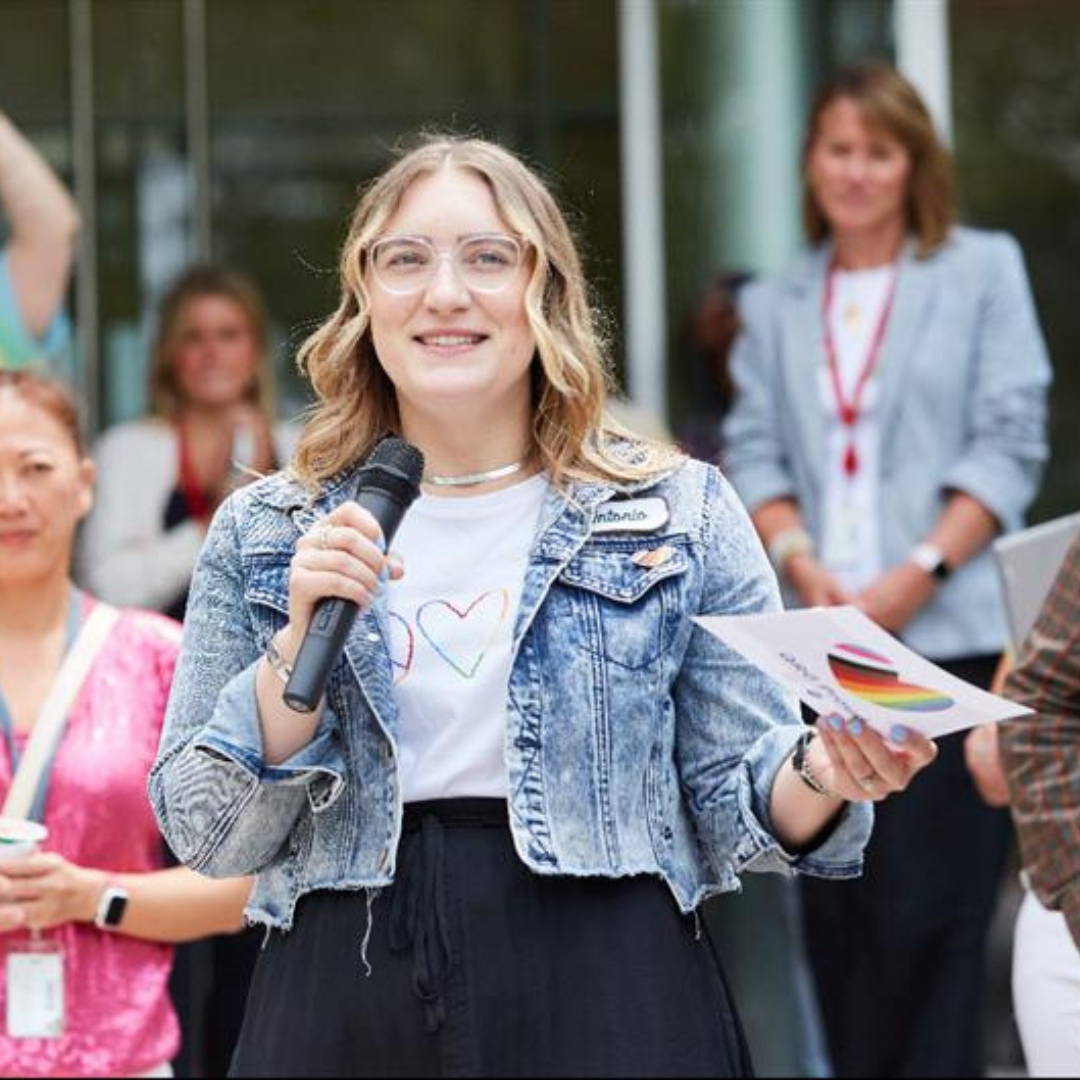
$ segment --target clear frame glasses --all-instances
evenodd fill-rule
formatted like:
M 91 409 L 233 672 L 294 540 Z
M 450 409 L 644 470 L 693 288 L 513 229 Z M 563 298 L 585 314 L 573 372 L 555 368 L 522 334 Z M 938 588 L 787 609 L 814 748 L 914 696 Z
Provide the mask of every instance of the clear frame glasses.
M 385 291 L 397 295 L 412 295 L 426 290 L 434 280 L 443 259 L 450 261 L 459 279 L 472 293 L 493 294 L 505 289 L 516 279 L 525 259 L 525 244 L 516 237 L 502 234 L 484 234 L 462 238 L 449 249 L 439 249 L 429 238 L 412 236 L 391 236 L 382 238 L 371 245 L 369 253 L 370 264 L 374 278 Z

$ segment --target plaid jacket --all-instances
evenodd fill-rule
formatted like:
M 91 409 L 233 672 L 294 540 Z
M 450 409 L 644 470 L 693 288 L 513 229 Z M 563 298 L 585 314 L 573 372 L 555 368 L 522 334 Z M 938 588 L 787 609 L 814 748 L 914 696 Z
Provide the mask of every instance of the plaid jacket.
M 1013 798 L 1013 811 L 1020 833 L 1025 866 L 1036 894 L 1047 907 L 1065 913 L 1073 936 L 1080 945 L 1080 540 L 1073 546 L 1009 685 L 1007 696 L 1036 710 L 1037 715 L 1005 726 L 1002 733 L 1002 748 Z

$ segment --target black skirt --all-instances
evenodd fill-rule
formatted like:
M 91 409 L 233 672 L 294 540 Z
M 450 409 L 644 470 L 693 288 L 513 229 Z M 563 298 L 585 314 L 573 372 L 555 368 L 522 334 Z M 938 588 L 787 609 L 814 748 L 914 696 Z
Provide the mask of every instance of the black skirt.
M 292 933 L 274 935 L 259 960 L 232 1077 L 752 1076 L 747 1046 L 712 943 L 692 918 L 681 916 L 665 884 L 649 877 L 624 880 L 545 878 L 530 873 L 514 852 L 505 802 L 456 800 L 408 806 L 397 882 L 369 906 L 363 893 L 320 893 L 303 900 Z

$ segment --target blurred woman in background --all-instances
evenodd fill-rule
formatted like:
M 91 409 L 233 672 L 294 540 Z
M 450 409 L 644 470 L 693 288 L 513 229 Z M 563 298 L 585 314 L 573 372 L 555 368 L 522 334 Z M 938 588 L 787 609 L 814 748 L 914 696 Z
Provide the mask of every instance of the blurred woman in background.
M 915 88 L 890 67 L 872 66 L 843 72 L 824 88 L 814 107 L 805 151 L 805 220 L 812 249 L 783 274 L 745 291 L 744 332 L 732 363 L 738 399 L 726 426 L 727 466 L 792 597 L 805 606 L 856 604 L 879 624 L 966 681 L 989 688 L 1008 634 L 989 544 L 1002 531 L 1018 528 L 1037 491 L 1046 457 L 1046 394 L 1052 374 L 1020 251 L 1012 237 L 957 228 L 952 163 Z M 881 807 L 864 880 L 850 885 L 805 882 L 810 942 L 833 1056 L 841 1076 L 978 1075 L 986 943 L 1008 845 L 1008 815 L 984 806 L 965 767 L 963 738 L 944 739 L 939 761 L 914 785 L 909 798 Z
M 212 882 L 184 869 L 165 869 L 164 847 L 146 796 L 147 775 L 156 752 L 179 646 L 179 628 L 156 614 L 103 611 L 113 618 L 70 710 L 55 755 L 27 805 L 27 814 L 49 829 L 45 852 L 0 865 L 0 944 L 7 959 L 34 944 L 62 952 L 67 1021 L 52 1038 L 16 1037 L 5 1024 L 0 1032 L 0 1075 L 25 1077 L 165 1075 L 179 1044 L 178 1025 L 167 995 L 173 944 L 240 929 L 249 881 Z M 28 373 L 0 372 L 0 767 L 0 802 L 4 802 L 66 658 L 92 615 L 104 606 L 76 589 L 69 575 L 76 528 L 93 502 L 94 467 L 85 455 L 74 403 L 58 385 Z M 12 966 L 0 967 L 0 1017 L 9 996 L 28 992 L 9 982 Z
M 274 431 L 268 321 L 262 298 L 250 280 L 212 266 L 192 269 L 175 284 L 163 303 L 151 368 L 152 418 L 118 427 L 105 434 L 93 451 L 100 475 L 97 507 L 86 527 L 83 570 L 87 583 L 108 602 L 152 608 L 182 620 L 191 576 L 211 518 L 227 493 L 254 474 L 270 473 L 289 453 L 287 430 Z

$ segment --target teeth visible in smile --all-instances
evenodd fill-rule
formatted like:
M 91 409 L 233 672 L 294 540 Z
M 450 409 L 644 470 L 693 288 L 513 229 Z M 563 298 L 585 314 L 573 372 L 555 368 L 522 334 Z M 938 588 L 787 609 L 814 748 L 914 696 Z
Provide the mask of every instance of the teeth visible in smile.
M 459 336 L 442 335 L 438 336 L 428 336 L 421 339 L 423 344 L 438 347 L 452 348 L 478 344 L 482 339 L 480 336 Z

